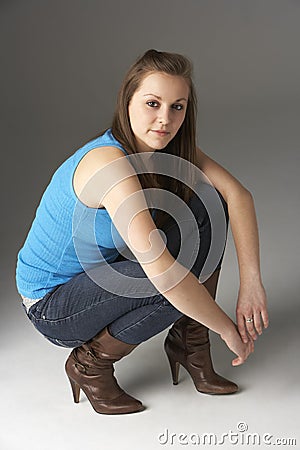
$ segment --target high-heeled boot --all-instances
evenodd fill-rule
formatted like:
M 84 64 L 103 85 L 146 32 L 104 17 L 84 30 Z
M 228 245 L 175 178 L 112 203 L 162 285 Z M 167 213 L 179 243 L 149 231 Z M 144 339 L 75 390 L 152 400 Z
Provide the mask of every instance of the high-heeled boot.
M 127 394 L 118 384 L 114 376 L 114 370 L 113 363 L 119 360 L 130 353 L 137 345 L 125 343 L 111 336 L 106 327 L 92 339 L 81 346 L 73 349 L 65 364 L 65 369 L 71 385 L 75 404 L 79 402 L 80 389 L 82 389 L 96 412 L 104 414 L 120 414 L 137 412 L 141 411 L 145 408 L 140 401 Z
M 210 352 L 209 329 L 202 324 L 192 319 L 187 316 L 183 316 L 173 324 L 168 334 L 164 344 L 165 350 L 169 360 L 174 384 L 178 384 L 179 365 L 184 366 L 191 376 L 194 382 L 196 389 L 200 392 L 211 394 L 224 394 L 233 393 L 238 390 L 238 386 L 234 383 L 215 373 L 212 363 Z M 214 300 L 216 297 L 217 287 L 221 269 L 217 269 L 203 284 Z
M 186 316 L 184 316 L 175 322 L 169 331 L 164 343 L 164 347 L 170 364 L 172 375 L 174 385 L 178 384 L 178 379 L 180 363 L 188 371 L 192 378 L 196 389 L 200 392 L 208 394 L 227 394 L 237 392 L 238 386 L 234 383 L 217 374 L 214 370 L 212 363 L 210 352 L 210 345 L 208 332 L 208 328 L 196 321 Z

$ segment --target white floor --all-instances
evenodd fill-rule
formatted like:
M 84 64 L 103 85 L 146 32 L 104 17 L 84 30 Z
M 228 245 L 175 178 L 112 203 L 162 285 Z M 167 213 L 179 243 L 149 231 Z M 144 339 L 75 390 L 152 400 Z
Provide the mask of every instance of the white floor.
M 284 448 L 300 448 L 299 413 L 299 359 L 298 354 L 299 330 L 295 298 L 290 297 L 284 306 L 279 297 L 282 293 L 274 293 L 269 286 L 269 298 L 273 305 L 271 309 L 270 327 L 258 341 L 255 352 L 243 366 L 232 368 L 230 362 L 233 356 L 216 334 L 211 337 L 216 370 L 240 384 L 240 392 L 229 396 L 213 396 L 201 394 L 196 391 L 187 372 L 181 366 L 179 386 L 172 385 L 168 363 L 162 346 L 167 330 L 135 349 L 133 353 L 116 364 L 116 374 L 121 387 L 144 402 L 146 410 L 140 413 L 118 416 L 106 416 L 95 413 L 83 393 L 79 404 L 73 404 L 69 383 L 64 372 L 64 362 L 69 353 L 68 349 L 56 347 L 44 339 L 33 327 L 27 319 L 18 303 L 18 297 L 14 292 L 8 293 L 1 307 L 1 348 L 0 352 L 1 414 L 0 450 L 76 450 L 123 449 L 198 448 L 265 448 L 275 447 L 276 439 L 295 439 L 298 445 L 284 445 Z M 224 271 L 219 290 L 224 298 L 229 298 L 234 290 Z M 211 444 L 203 445 L 204 433 L 212 433 Z M 233 304 L 231 300 L 226 307 L 231 312 Z M 259 440 L 260 446 L 252 445 Z M 223 433 L 231 435 L 222 438 Z M 283 316 L 289 320 L 282 320 Z

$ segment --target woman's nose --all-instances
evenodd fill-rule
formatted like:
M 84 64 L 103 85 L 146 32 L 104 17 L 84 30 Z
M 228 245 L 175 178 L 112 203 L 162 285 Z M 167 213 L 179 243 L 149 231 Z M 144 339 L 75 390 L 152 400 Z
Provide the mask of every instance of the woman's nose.
M 167 125 L 169 122 L 170 121 L 169 110 L 168 108 L 161 108 L 159 111 L 159 116 L 158 114 L 159 122 L 160 123 L 164 125 Z

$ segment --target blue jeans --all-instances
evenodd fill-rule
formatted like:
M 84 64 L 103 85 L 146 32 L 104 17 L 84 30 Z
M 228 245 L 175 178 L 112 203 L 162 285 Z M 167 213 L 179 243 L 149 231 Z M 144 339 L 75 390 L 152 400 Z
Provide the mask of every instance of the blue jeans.
M 57 286 L 29 309 L 27 315 L 37 330 L 51 342 L 59 346 L 75 348 L 92 338 L 107 326 L 111 335 L 124 342 L 131 344 L 139 344 L 164 330 L 183 315 L 159 292 L 155 295 L 134 298 L 124 295 L 117 295 L 106 290 L 93 280 L 92 271 L 99 280 L 104 266 L 100 265 L 89 272 L 80 273 L 64 284 Z M 194 194 L 189 201 L 188 205 L 196 220 L 200 235 L 201 243 L 194 263 L 191 270 L 198 278 L 208 254 L 211 243 L 212 229 L 209 216 L 203 202 Z M 181 236 L 178 226 L 170 215 L 168 220 L 162 228 L 165 234 L 167 248 L 176 259 L 181 243 Z M 111 264 L 115 270 L 129 277 L 145 278 L 146 274 L 138 262 L 124 258 L 121 256 Z M 221 194 L 217 191 L 221 201 L 222 218 L 226 217 L 226 235 L 221 256 L 215 270 L 220 269 L 224 253 L 229 219 L 227 205 Z M 182 245 L 186 245 L 183 240 Z

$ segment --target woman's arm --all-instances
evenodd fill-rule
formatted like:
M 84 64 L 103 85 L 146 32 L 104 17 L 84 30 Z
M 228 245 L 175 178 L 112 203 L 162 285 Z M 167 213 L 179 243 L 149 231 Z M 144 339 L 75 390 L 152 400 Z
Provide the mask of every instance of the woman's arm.
M 232 362 L 233 366 L 242 364 L 253 350 L 253 342 L 243 343 L 234 323 L 214 301 L 207 290 L 193 273 L 177 262 L 168 250 L 150 214 L 142 187 L 134 170 L 120 149 L 110 148 L 107 153 L 103 147 L 101 151 L 94 151 L 86 156 L 76 170 L 76 176 L 81 185 L 76 192 L 81 201 L 91 207 L 104 206 L 112 219 L 116 228 L 143 269 L 146 275 L 159 292 L 180 311 L 207 326 L 219 334 L 229 347 L 238 356 Z
M 261 279 L 259 253 L 259 236 L 253 198 L 250 192 L 235 178 L 225 169 L 209 157 L 199 149 L 197 149 L 197 165 L 219 191 L 227 202 L 231 228 L 236 249 L 239 267 L 240 279 L 240 286 L 236 311 L 238 328 L 244 342 L 248 342 L 247 333 L 254 339 L 256 339 L 256 332 L 262 333 L 261 318 L 265 329 L 268 325 L 268 316 L 266 304 L 266 294 Z M 254 322 L 245 322 L 245 319 L 253 317 Z

